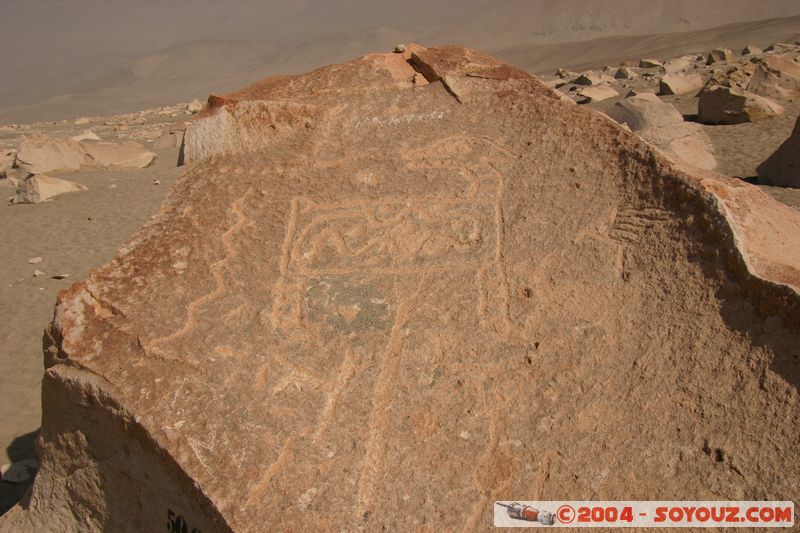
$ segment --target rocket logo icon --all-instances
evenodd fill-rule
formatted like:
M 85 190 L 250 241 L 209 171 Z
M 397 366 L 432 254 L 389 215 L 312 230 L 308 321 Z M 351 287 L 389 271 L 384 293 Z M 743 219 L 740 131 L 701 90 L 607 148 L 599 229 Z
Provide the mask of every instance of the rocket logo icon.
M 537 522 L 540 524 L 548 526 L 554 525 L 555 521 L 555 515 L 548 511 L 540 511 L 532 507 L 515 502 L 508 504 L 496 502 L 496 505 L 506 508 L 508 516 L 513 519 L 531 522 Z

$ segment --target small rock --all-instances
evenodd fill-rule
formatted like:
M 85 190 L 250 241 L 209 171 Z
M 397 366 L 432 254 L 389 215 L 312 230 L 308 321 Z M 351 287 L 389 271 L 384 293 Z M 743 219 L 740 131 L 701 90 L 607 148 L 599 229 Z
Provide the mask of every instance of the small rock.
M 695 56 L 691 55 L 686 55 L 671 59 L 664 64 L 664 70 L 668 73 L 676 73 L 684 70 L 688 68 L 694 64 L 695 60 Z
M 28 264 L 38 264 L 42 262 L 44 258 L 40 257 L 35 257 L 28 260 Z
M 708 170 L 712 170 L 718 165 L 712 153 L 712 146 L 710 140 L 698 124 L 684 122 L 682 115 L 674 106 L 660 100 L 655 94 L 642 94 L 618 102 L 607 114 L 622 124 L 626 124 L 646 141 L 654 145 L 667 155 L 692 166 Z
M 194 114 L 201 112 L 204 106 L 203 103 L 196 99 L 195 99 L 190 103 L 188 104 L 186 108 L 189 113 Z
M 624 66 L 618 68 L 614 75 L 614 78 L 628 80 L 637 78 L 638 74 L 629 68 Z
M 70 140 L 78 142 L 85 141 L 99 141 L 102 139 L 91 130 L 86 130 L 81 134 L 71 137 Z
M 795 54 L 774 54 L 766 57 L 758 62 L 746 89 L 761 96 L 783 99 L 790 99 L 800 95 L 800 64 L 791 56 Z
M 730 49 L 724 48 L 718 48 L 712 50 L 708 55 L 706 60 L 706 64 L 709 65 L 716 64 L 714 63 L 728 62 L 732 61 L 734 57 L 733 53 Z
M 698 121 L 705 124 L 736 124 L 756 121 L 781 115 L 784 111 L 783 107 L 769 99 L 739 88 L 731 87 L 714 86 L 704 91 L 700 98 L 698 105 Z
M 696 93 L 703 88 L 704 84 L 703 77 L 699 74 L 665 74 L 659 83 L 659 95 L 680 95 Z
M 652 93 L 645 93 L 629 97 L 615 104 L 614 108 L 607 113 L 618 122 L 628 124 L 633 131 L 638 131 L 662 127 L 683 122 L 683 115 L 672 105 L 664 102 Z
M 788 51 L 794 48 L 794 46 L 790 44 L 786 43 L 775 42 L 768 46 L 765 50 L 765 52 L 784 51 Z
M 744 47 L 742 51 L 742 55 L 755 55 L 762 54 L 764 50 L 754 45 L 749 44 Z
M 583 73 L 574 80 L 574 83 L 578 85 L 587 86 L 598 85 L 601 81 L 601 77 L 594 72 L 591 71 Z
M 160 185 L 160 180 L 156 179 L 153 180 L 153 185 Z
M 396 46 L 395 45 L 394 52 L 397 53 L 402 53 L 406 51 L 406 49 L 405 45 L 401 44 L 400 44 Z
M 747 88 L 756 67 L 751 62 L 744 65 L 735 65 L 725 70 L 716 72 L 709 78 L 701 92 L 700 95 L 715 86 L 732 87 L 743 89 Z
M 639 68 L 655 68 L 662 67 L 664 63 L 659 60 L 650 58 L 651 59 L 641 59 L 639 62 Z
M 19 181 L 15 195 L 10 202 L 13 204 L 33 204 L 47 201 L 61 194 L 88 190 L 86 186 L 68 181 L 50 177 L 42 174 L 36 174 L 26 173 L 25 177 Z
M 16 150 L 8 150 L 2 155 L 0 155 L 0 178 L 4 177 L 7 170 L 13 169 L 16 165 L 17 154 Z
M 84 125 L 90 123 L 90 119 L 86 117 L 81 117 L 73 121 L 74 125 Z
M 65 172 L 86 169 L 125 169 L 144 168 L 152 164 L 156 157 L 155 153 L 145 150 L 141 145 L 134 143 L 80 142 L 50 138 L 46 136 L 38 136 L 27 139 L 21 143 L 17 156 L 17 167 L 33 174 L 44 174 L 52 172 Z
M 556 71 L 555 75 L 562 79 L 572 78 L 576 78 L 577 74 L 564 68 L 558 68 Z
M 45 272 L 41 271 L 42 270 L 35 269 L 33 275 L 35 277 L 40 277 L 45 275 Z
M 51 276 L 51 279 L 60 280 L 61 280 L 65 279 L 69 277 L 69 274 L 58 274 Z
M 579 95 L 589 99 L 590 102 L 597 102 L 609 99 L 620 95 L 617 91 L 610 87 L 606 86 L 595 86 L 591 87 L 586 87 L 579 92 Z
M 108 189 L 116 189 L 118 187 L 117 184 L 113 184 L 109 185 Z

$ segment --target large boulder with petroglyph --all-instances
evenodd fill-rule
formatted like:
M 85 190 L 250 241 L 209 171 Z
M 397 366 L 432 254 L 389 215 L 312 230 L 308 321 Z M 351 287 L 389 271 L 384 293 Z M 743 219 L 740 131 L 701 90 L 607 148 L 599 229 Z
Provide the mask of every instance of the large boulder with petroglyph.
M 484 54 L 460 47 L 407 47 L 404 53 L 375 55 L 297 76 L 269 78 L 232 95 L 213 96 L 186 137 L 189 165 L 160 212 L 124 246 L 113 261 L 60 295 L 46 342 L 38 476 L 28 499 L 0 521 L 3 531 L 264 531 L 489 530 L 495 499 L 794 499 L 800 482 L 800 428 L 788 422 L 799 416 L 797 356 L 800 342 L 800 216 L 748 184 L 700 171 L 686 172 L 601 113 L 569 104 L 537 79 Z

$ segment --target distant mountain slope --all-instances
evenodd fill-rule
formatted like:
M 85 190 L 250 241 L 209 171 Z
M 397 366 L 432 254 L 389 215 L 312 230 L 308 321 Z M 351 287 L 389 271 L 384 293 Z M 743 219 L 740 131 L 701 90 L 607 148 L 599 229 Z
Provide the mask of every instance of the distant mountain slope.
M 730 24 L 723 26 L 687 32 L 659 33 L 648 35 L 602 37 L 588 41 L 540 45 L 523 45 L 494 49 L 493 53 L 499 57 L 530 72 L 541 73 L 561 66 L 580 69 L 609 64 L 614 65 L 623 60 L 653 57 L 665 59 L 684 54 L 704 51 L 721 46 L 731 48 L 737 53 L 747 44 L 754 44 L 764 47 L 776 41 L 793 41 L 800 38 L 800 16 Z
M 88 114 L 105 114 L 188 99 L 234 88 L 271 74 L 299 72 L 411 41 L 432 44 L 455 43 L 484 49 L 532 71 L 563 65 L 595 64 L 657 51 L 695 49 L 735 41 L 738 33 L 763 44 L 800 31 L 800 23 L 796 18 L 687 34 L 663 33 L 690 31 L 731 22 L 800 15 L 798 0 L 594 0 L 406 0 L 400 4 L 383 0 L 232 0 L 228 2 L 149 0 L 130 2 L 119 0 L 36 0 L 3 0 L 0 4 L 0 20 L 9 21 L 0 33 L 3 73 L 0 85 L 0 123 L 53 119 Z M 590 46 L 578 43 L 594 39 Z
M 466 40 L 472 45 L 490 49 L 526 44 L 544 44 L 581 41 L 603 37 L 657 34 L 698 30 L 738 22 L 762 20 L 772 18 L 800 15 L 800 2 L 777 0 L 555 0 L 485 0 L 481 5 L 469 10 L 465 10 L 446 27 L 442 35 L 445 40 L 453 41 Z

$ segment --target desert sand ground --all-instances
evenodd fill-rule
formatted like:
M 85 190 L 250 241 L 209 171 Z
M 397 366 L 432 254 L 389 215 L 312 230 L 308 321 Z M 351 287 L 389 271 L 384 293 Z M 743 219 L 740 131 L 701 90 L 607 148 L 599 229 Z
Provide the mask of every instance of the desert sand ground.
M 157 210 L 170 186 L 181 170 L 177 167 L 178 149 L 159 150 L 155 164 L 145 169 L 122 171 L 88 171 L 58 174 L 58 177 L 86 185 L 89 191 L 60 196 L 53 201 L 37 204 L 10 205 L 4 197 L 0 205 L 0 222 L 3 232 L 0 254 L 3 258 L 3 267 L 0 271 L 0 374 L 0 464 L 34 457 L 33 441 L 41 418 L 40 385 L 43 366 L 41 343 L 43 328 L 51 318 L 56 294 L 76 281 L 86 277 L 91 269 L 109 261 L 119 246 Z M 18 499 L 25 486 L 0 483 L 0 511 L 4 511 Z M 67 137 L 91 128 L 92 124 L 77 126 L 70 124 L 52 124 L 51 135 Z M 68 273 L 68 278 L 58 280 L 51 276 Z M 42 257 L 41 263 L 29 264 L 29 259 Z M 33 274 L 37 269 L 46 274 L 37 278 Z M 3 196 L 10 196 L 11 189 L 2 189 Z M 114 136 L 107 136 L 108 140 L 119 140 Z
M 0 202 L 0 225 L 3 229 L 0 252 L 4 262 L 0 272 L 0 401 L 0 464 L 34 457 L 34 440 L 40 417 L 39 387 L 42 373 L 41 332 L 51 318 L 56 294 L 111 259 L 120 245 L 157 210 L 170 186 L 182 170 L 177 165 L 178 149 L 159 150 L 157 162 L 149 168 L 131 171 L 92 171 L 61 174 L 57 176 L 88 186 L 88 191 L 61 196 L 53 201 L 34 205 L 12 205 Z M 800 112 L 800 101 L 788 103 L 784 116 L 769 120 L 733 126 L 702 126 L 714 144 L 720 173 L 747 179 L 755 175 L 755 168 L 788 137 Z M 0 147 L 12 148 L 25 136 L 39 131 L 62 139 L 89 129 L 103 133 L 104 140 L 121 140 L 135 137 L 138 130 L 158 128 L 186 120 L 187 116 L 180 114 L 174 117 L 162 116 L 156 125 L 153 121 L 119 130 L 104 124 L 120 122 L 113 117 L 93 119 L 91 124 L 77 125 L 70 121 L 24 125 L 0 130 Z M 763 187 L 766 192 L 796 209 L 800 209 L 800 190 Z M 0 514 L 16 501 L 25 487 L 0 483 Z M 690 120 L 697 112 L 697 99 L 689 96 L 664 98 L 672 103 Z M 619 41 L 602 54 L 615 54 L 618 59 L 630 58 L 633 52 L 620 49 Z M 622 97 L 591 105 L 602 112 Z M 800 34 L 781 25 L 781 37 Z M 676 40 L 672 49 L 683 51 L 686 47 Z M 42 257 L 41 263 L 29 264 L 29 258 Z M 46 274 L 37 278 L 33 275 L 36 268 Z M 52 279 L 58 274 L 68 274 L 67 279 Z M 2 195 L 9 196 L 12 191 L 3 188 Z M 718 33 L 729 37 L 731 29 Z M 790 24 L 800 24 L 799 18 Z M 761 42 L 766 40 L 762 31 Z

